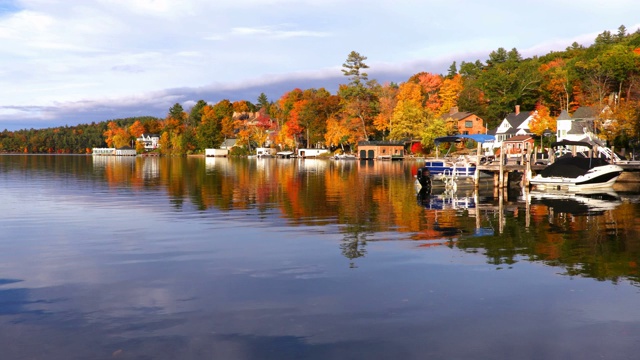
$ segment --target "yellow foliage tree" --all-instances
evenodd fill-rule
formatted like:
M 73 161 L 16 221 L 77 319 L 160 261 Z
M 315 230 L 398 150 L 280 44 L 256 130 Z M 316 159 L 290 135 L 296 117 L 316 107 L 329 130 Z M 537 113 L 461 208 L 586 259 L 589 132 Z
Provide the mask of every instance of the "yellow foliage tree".
M 358 124 L 351 122 L 347 119 L 339 118 L 332 116 L 327 121 L 327 129 L 325 135 L 325 144 L 330 147 L 339 146 L 344 150 L 344 145 L 349 144 L 353 144 L 357 141 L 358 133 Z
M 536 110 L 533 117 L 529 123 L 529 128 L 531 132 L 539 136 L 541 136 L 546 129 L 548 129 L 555 134 L 557 126 L 556 118 L 552 117 L 550 114 L 549 108 L 543 105 L 539 104 L 536 106 Z
M 443 114 L 449 113 L 452 108 L 457 106 L 459 96 L 463 89 L 464 89 L 462 77 L 459 73 L 450 78 L 446 78 L 443 82 L 439 90 L 438 95 L 441 102 L 441 106 L 435 114 L 436 116 L 440 116 Z
M 393 140 L 399 140 L 404 138 L 417 136 L 422 126 L 424 126 L 427 118 L 427 113 L 422 104 L 422 89 L 420 85 L 413 82 L 408 82 L 400 85 L 398 95 L 398 100 L 393 112 L 392 119 L 393 126 L 390 130 L 389 138 Z

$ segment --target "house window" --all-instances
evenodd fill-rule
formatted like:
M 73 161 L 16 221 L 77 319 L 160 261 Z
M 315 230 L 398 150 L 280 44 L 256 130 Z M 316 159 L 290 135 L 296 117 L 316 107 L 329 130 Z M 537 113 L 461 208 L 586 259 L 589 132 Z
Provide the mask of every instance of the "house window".
M 463 135 L 469 135 L 469 131 L 463 131 Z
M 473 126 L 473 122 L 471 121 L 465 121 L 465 127 L 468 128 L 472 128 Z

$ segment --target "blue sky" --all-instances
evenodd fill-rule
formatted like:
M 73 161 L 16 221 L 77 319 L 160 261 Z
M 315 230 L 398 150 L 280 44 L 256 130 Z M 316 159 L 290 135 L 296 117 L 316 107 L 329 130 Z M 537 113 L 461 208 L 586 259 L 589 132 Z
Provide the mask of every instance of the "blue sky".
M 262 91 L 273 101 L 293 88 L 324 87 L 334 93 L 338 84 L 347 82 L 340 70 L 347 56 L 353 50 L 367 57 L 369 77 L 381 81 L 404 82 L 411 75 L 421 71 L 444 73 L 452 62 L 486 60 L 490 52 L 500 47 L 517 49 L 526 57 L 564 49 L 575 41 L 586 46 L 603 30 L 615 31 L 624 24 L 630 33 L 640 27 L 640 3 L 636 0 L 523 0 L 517 1 L 487 0 L 483 1 L 443 0 L 182 0 L 0 0 L 0 129 L 39 128 L 145 115 L 164 117 L 173 104 L 180 103 L 187 109 L 200 98 L 214 104 L 222 99 L 255 101 Z

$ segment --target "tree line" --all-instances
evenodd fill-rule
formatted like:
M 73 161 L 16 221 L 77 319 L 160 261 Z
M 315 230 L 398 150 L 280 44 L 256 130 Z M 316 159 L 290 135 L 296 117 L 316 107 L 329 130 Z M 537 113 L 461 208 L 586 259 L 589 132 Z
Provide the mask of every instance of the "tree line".
M 149 117 L 122 119 L 75 126 L 0 132 L 0 152 L 57 153 L 86 153 L 93 147 L 108 146 L 112 147 L 135 146 L 142 152 L 142 144 L 136 144 L 135 139 L 145 132 L 160 135 L 159 151 L 165 154 L 186 154 L 203 152 L 205 148 L 216 148 L 227 138 L 235 138 L 243 150 L 265 145 L 287 150 L 301 147 L 322 147 L 352 149 L 362 140 L 420 140 L 424 151 L 430 151 L 435 137 L 456 133 L 457 125 L 448 115 L 453 107 L 473 113 L 484 119 L 489 128 L 494 128 L 518 105 L 524 110 L 538 110 L 530 127 L 539 136 L 546 128 L 555 131 L 555 118 L 564 110 L 571 113 L 581 106 L 592 106 L 600 119 L 597 131 L 612 144 L 624 147 L 640 138 L 640 29 L 630 34 L 622 24 L 616 33 L 605 31 L 598 35 L 593 44 L 587 47 L 574 43 L 563 51 L 553 51 L 543 56 L 523 58 L 516 48 L 509 50 L 501 48 L 491 52 L 485 61 L 452 63 L 446 74 L 420 72 L 401 83 L 381 83 L 368 77 L 366 57 L 355 51 L 350 52 L 342 66 L 342 72 L 348 80 L 333 94 L 324 88 L 294 89 L 271 102 L 263 92 L 254 103 L 244 100 L 232 102 L 226 99 L 214 104 L 199 100 L 187 113 L 179 103 L 172 106 L 164 119 Z

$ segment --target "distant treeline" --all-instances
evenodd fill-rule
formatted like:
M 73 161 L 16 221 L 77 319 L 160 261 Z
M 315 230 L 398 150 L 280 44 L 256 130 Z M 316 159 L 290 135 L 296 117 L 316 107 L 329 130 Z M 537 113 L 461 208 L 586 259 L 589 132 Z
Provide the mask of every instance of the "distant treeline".
M 128 118 L 88 124 L 81 124 L 74 126 L 63 126 L 51 128 L 11 131 L 5 130 L 0 133 L 0 152 L 19 153 L 56 153 L 63 154 L 67 153 L 76 154 L 91 153 L 91 149 L 95 147 L 106 147 L 104 132 L 107 131 L 107 126 L 109 122 L 113 122 L 119 126 L 128 127 L 136 121 L 141 121 L 160 120 L 152 117 L 139 117 L 137 118 Z
M 269 101 L 263 92 L 255 104 L 247 100 L 234 101 L 224 100 L 211 105 L 201 99 L 187 114 L 180 104 L 175 104 L 163 120 L 150 117 L 122 119 L 77 126 L 0 132 L 0 152 L 59 153 L 85 153 L 93 147 L 133 145 L 142 132 L 158 134 L 161 138 L 159 151 L 168 154 L 184 154 L 202 152 L 205 148 L 218 147 L 225 138 L 236 138 L 238 143 L 246 149 L 267 146 L 289 149 L 304 147 L 354 148 L 360 140 L 421 140 L 422 151 L 432 150 L 434 137 L 452 134 L 459 130 L 456 122 L 450 115 L 453 109 L 473 113 L 485 120 L 489 128 L 495 128 L 518 104 L 523 111 L 537 111 L 529 129 L 539 136 L 546 128 L 555 131 L 555 118 L 564 110 L 570 114 L 581 106 L 591 106 L 598 115 L 596 132 L 614 145 L 625 147 L 631 142 L 638 143 L 640 136 L 640 30 L 630 34 L 621 25 L 617 33 L 603 31 L 588 48 L 574 43 L 563 51 L 555 51 L 539 57 L 523 58 L 517 49 L 506 50 L 501 48 L 491 52 L 485 61 L 452 63 L 446 75 L 423 72 L 412 75 L 406 82 L 381 84 L 368 78 L 366 57 L 354 51 L 349 54 L 341 70 L 348 80 L 334 95 L 323 88 L 294 89 L 284 94 L 276 101 Z M 136 147 L 143 152 L 141 143 Z

